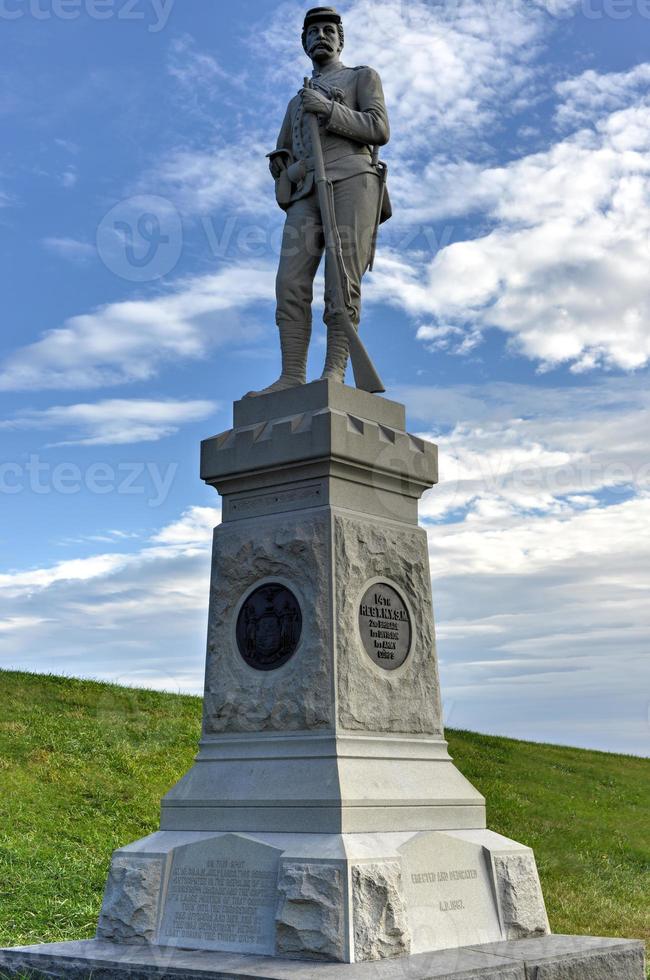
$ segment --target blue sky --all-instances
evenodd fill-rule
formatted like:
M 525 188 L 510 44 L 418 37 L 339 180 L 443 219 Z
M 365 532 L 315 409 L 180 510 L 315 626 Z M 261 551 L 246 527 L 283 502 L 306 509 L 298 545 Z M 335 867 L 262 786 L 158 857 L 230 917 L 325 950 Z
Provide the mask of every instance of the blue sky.
M 442 482 L 425 500 L 447 722 L 456 727 L 648 755 L 650 716 L 648 688 L 650 474 L 648 381 L 650 292 L 650 0 L 358 0 L 341 5 L 347 31 L 346 64 L 372 64 L 384 78 L 394 137 L 386 151 L 396 216 L 382 231 L 377 266 L 366 285 L 363 332 L 391 396 L 406 402 L 410 427 L 440 443 Z M 281 222 L 265 164 L 287 103 L 309 68 L 299 44 L 303 5 L 253 0 L 230 5 L 191 0 L 0 0 L 0 253 L 4 296 L 0 346 L 0 663 L 6 667 L 67 673 L 186 691 L 201 691 L 211 529 L 218 519 L 218 498 L 198 482 L 199 439 L 230 427 L 231 401 L 275 378 L 278 363 L 272 292 Z M 321 330 L 310 360 L 316 376 L 324 349 Z

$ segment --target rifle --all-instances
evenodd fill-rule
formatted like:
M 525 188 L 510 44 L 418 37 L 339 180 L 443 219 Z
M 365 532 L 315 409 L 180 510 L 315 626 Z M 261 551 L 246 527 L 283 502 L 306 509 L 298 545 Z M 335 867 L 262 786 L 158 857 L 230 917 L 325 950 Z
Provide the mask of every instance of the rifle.
M 373 393 L 383 393 L 385 388 L 353 323 L 351 314 L 350 283 L 346 269 L 341 238 L 336 222 L 333 187 L 332 181 L 328 179 L 321 141 L 318 119 L 314 113 L 307 113 L 313 150 L 316 184 L 327 253 L 331 263 L 334 287 L 335 313 L 348 341 L 355 382 L 358 388 Z M 305 78 L 304 88 L 309 89 L 313 87 L 310 79 Z

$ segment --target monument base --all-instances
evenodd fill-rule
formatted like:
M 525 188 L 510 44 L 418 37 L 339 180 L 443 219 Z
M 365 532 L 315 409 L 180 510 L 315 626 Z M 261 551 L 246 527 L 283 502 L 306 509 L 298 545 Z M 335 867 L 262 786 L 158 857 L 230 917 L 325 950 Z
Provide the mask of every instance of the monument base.
M 96 938 L 104 942 L 311 960 L 358 963 L 547 935 L 550 930 L 532 850 L 485 829 L 340 835 L 255 833 L 210 833 L 162 831 L 115 852 Z
M 138 980 L 176 978 L 210 980 L 407 980 L 534 980 L 646 980 L 644 944 L 638 941 L 562 936 L 547 937 L 475 946 L 371 963 L 351 964 L 308 963 L 244 955 L 129 946 L 96 941 L 62 943 L 0 951 L 0 977 L 63 978 L 68 980 Z

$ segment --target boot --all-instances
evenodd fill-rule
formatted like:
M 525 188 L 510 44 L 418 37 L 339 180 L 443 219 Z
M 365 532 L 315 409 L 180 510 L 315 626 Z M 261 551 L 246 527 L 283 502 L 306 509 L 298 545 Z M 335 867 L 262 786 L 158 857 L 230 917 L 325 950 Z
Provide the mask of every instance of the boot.
M 254 397 L 306 384 L 307 355 L 311 336 L 311 324 L 307 323 L 285 320 L 278 321 L 282 358 L 282 372 L 279 379 L 269 386 L 259 391 L 251 391 L 244 397 Z
M 345 383 L 345 379 L 349 356 L 349 345 L 344 332 L 336 323 L 329 323 L 327 331 L 327 350 L 324 368 L 321 378 L 334 380 L 340 383 Z

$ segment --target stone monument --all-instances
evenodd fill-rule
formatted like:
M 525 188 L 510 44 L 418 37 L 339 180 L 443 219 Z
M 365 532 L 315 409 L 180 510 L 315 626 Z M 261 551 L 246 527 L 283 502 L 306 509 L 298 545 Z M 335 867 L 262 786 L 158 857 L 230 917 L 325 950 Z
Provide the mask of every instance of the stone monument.
M 202 742 L 195 766 L 163 800 L 160 833 L 116 852 L 98 932 L 102 940 L 350 963 L 548 934 L 548 921 L 531 849 L 486 830 L 485 800 L 454 767 L 444 739 L 433 621 L 427 538 L 416 517 L 419 497 L 438 480 L 436 447 L 407 433 L 403 406 L 327 380 L 240 401 L 235 406 L 235 428 L 203 443 L 202 477 L 223 495 L 223 522 L 215 531 Z
M 418 526 L 418 501 L 438 481 L 437 448 L 407 431 L 404 406 L 370 393 L 382 385 L 358 338 L 360 285 L 386 201 L 382 168 L 372 147 L 389 138 L 380 80 L 371 69 L 345 69 L 338 60 L 344 32 L 334 8 L 316 8 L 307 14 L 303 43 L 314 60 L 316 88 L 308 85 L 290 105 L 272 166 L 289 228 L 316 229 L 317 252 L 283 257 L 278 278 L 278 314 L 283 356 L 283 373 L 276 383 L 235 403 L 233 428 L 202 443 L 202 478 L 223 496 L 223 519 L 214 536 L 202 737 L 195 765 L 162 800 L 161 830 L 114 853 L 95 941 L 0 951 L 0 965 L 11 976 L 24 969 L 52 977 L 196 977 L 286 980 L 473 978 L 505 980 L 644 980 L 642 943 L 551 936 L 533 852 L 487 829 L 485 800 L 454 765 L 444 737 L 426 532 Z M 326 252 L 328 352 L 322 379 L 305 384 L 312 279 L 324 248 Z M 360 383 L 358 390 L 343 384 L 349 352 Z M 345 257 L 339 220 L 356 229 Z

